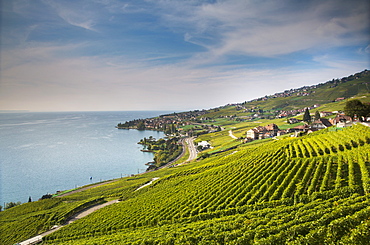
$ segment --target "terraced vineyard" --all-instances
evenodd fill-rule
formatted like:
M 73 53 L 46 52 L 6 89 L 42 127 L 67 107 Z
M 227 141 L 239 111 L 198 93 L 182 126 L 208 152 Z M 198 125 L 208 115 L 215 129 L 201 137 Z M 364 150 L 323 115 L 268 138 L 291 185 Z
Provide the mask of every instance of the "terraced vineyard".
M 123 201 L 100 210 L 46 237 L 44 244 L 105 244 L 109 243 L 136 244 L 316 244 L 334 243 L 351 244 L 365 244 L 370 234 L 370 179 L 369 175 L 370 167 L 370 129 L 361 124 L 338 131 L 323 130 L 301 138 L 278 140 L 253 148 L 243 146 L 234 151 L 208 158 L 165 175 L 148 186 L 137 191 L 122 194 Z

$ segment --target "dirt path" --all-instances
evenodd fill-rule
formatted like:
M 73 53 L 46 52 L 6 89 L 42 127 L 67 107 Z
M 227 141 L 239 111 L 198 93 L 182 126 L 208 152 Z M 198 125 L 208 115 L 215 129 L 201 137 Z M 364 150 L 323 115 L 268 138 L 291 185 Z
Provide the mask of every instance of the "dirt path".
M 149 182 L 141 186 L 134 191 L 136 191 L 140 190 L 140 189 L 150 185 L 156 180 L 160 178 L 158 177 L 154 177 L 156 178 L 151 178 L 153 179 Z
M 48 231 L 31 238 L 19 243 L 21 245 L 36 244 L 42 242 L 42 238 L 50 234 L 55 232 L 63 227 L 72 223 L 77 220 L 82 218 L 96 211 L 97 210 L 112 204 L 115 203 L 119 202 L 119 200 L 114 200 L 101 204 L 92 206 L 70 217 L 64 225 L 58 226 L 53 227 L 52 229 Z
M 234 136 L 232 130 L 229 130 L 229 136 L 234 139 L 238 139 L 235 135 Z
M 81 212 L 76 214 L 69 218 L 65 224 L 63 226 L 67 225 L 73 222 L 90 214 L 96 211 L 97 210 L 109 205 L 114 204 L 112 203 L 117 203 L 120 201 L 116 200 L 113 200 L 102 204 L 93 206 Z

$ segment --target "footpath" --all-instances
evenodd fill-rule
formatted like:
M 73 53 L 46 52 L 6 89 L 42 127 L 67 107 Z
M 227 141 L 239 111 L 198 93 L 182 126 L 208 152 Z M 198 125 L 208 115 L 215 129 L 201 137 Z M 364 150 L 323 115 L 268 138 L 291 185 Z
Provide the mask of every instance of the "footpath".
M 233 134 L 232 130 L 229 130 L 229 136 L 234 139 L 239 139 Z
M 42 242 L 42 238 L 54 232 L 55 232 L 63 227 L 72 223 L 77 220 L 82 218 L 88 215 L 97 210 L 112 204 L 115 203 L 119 202 L 119 200 L 113 200 L 99 205 L 95 205 L 84 210 L 70 217 L 66 222 L 66 223 L 60 226 L 55 226 L 50 230 L 39 235 L 31 238 L 19 243 L 16 244 L 20 245 L 27 245 L 36 244 Z

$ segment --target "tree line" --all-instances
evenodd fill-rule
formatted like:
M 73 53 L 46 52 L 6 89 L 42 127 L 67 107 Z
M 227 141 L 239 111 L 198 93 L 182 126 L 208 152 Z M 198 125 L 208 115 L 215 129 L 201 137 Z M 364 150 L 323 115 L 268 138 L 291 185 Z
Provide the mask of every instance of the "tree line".
M 142 144 L 144 146 L 144 150 L 151 151 L 155 152 L 154 161 L 154 163 L 150 164 L 147 170 L 147 171 L 150 170 L 155 169 L 162 166 L 175 159 L 176 157 L 180 155 L 182 151 L 182 147 L 178 144 L 179 138 L 177 137 L 166 139 L 161 138 L 157 140 L 151 136 L 148 139 L 144 138 L 138 142 L 138 144 Z

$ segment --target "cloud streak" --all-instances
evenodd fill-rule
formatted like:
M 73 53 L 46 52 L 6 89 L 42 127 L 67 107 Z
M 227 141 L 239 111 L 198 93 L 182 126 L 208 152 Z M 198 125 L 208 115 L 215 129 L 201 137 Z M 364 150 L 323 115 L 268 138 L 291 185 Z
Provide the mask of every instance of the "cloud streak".
M 356 44 L 368 40 L 369 19 L 368 6 L 364 1 L 355 1 L 356 3 L 348 1 L 308 1 L 304 4 L 298 4 L 291 1 L 265 1 L 261 2 L 229 0 L 206 4 L 192 5 L 187 2 L 182 3 L 163 1 L 161 6 L 166 13 L 163 17 L 165 22 L 174 28 L 181 28 L 185 26 L 185 40 L 208 48 L 211 54 L 217 56 L 239 53 L 255 56 L 276 56 L 313 48 L 328 47 L 337 47 L 350 44 Z M 180 14 L 176 10 L 180 9 L 184 12 Z M 212 44 L 211 38 L 217 39 Z
M 44 0 L 44 3 L 48 5 L 54 10 L 56 11 L 57 15 L 70 25 L 82 28 L 88 30 L 92 31 L 96 31 L 94 28 L 95 23 L 92 17 L 95 14 L 85 8 L 86 4 L 81 4 L 77 1 L 70 5 L 65 5 L 61 2 L 60 1 L 48 0 Z M 83 10 L 83 14 L 80 13 L 81 9 Z

